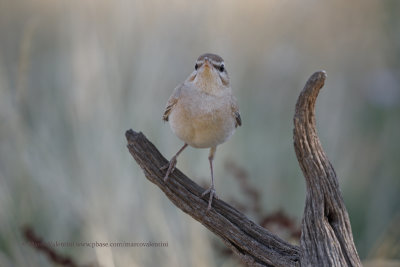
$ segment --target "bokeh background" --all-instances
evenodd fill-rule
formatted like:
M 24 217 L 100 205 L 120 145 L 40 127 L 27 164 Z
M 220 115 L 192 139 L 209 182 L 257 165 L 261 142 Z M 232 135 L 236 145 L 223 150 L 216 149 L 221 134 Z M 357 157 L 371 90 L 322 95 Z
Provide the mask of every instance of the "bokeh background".
M 231 77 L 231 84 L 240 106 L 243 125 L 227 143 L 218 148 L 215 164 L 217 192 L 222 199 L 234 199 L 246 203 L 238 184 L 224 167 L 229 160 L 247 170 L 251 183 L 261 191 L 263 212 L 267 213 L 281 209 L 300 224 L 305 200 L 305 182 L 295 156 L 292 141 L 292 118 L 297 97 L 309 76 L 316 70 L 327 70 L 328 79 L 317 101 L 317 124 L 322 144 L 336 171 L 351 220 L 356 245 L 363 262 L 381 259 L 396 261 L 400 258 L 400 141 L 400 2 L 393 0 L 331 1 L 323 4 L 318 1 L 182 1 L 81 0 L 53 1 L 49 0 L 13 1 L 1 0 L 0 5 L 0 266 L 52 266 L 45 256 L 24 244 L 20 228 L 28 224 L 46 241 L 168 242 L 168 248 L 56 248 L 59 252 L 72 257 L 79 263 L 95 262 L 104 266 L 237 266 L 236 259 L 218 252 L 213 235 L 188 216 L 173 206 L 156 186 L 148 182 L 126 149 L 125 131 L 130 128 L 143 132 L 169 159 L 183 144 L 160 119 L 172 89 L 191 73 L 197 56 L 205 52 L 215 52 L 223 57 Z M 178 159 L 178 167 L 197 182 L 205 184 L 209 183 L 208 151 L 189 148 Z

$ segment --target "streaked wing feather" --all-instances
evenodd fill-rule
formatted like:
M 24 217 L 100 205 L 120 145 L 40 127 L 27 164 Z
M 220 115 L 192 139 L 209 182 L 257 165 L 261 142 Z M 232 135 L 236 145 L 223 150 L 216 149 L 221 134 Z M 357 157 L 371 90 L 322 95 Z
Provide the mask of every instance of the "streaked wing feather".
M 241 117 L 239 112 L 238 111 L 234 113 L 235 117 L 236 123 L 235 127 L 241 126 L 242 124 L 242 122 Z
M 239 107 L 237 103 L 236 98 L 232 96 L 232 107 L 231 105 L 232 109 L 233 115 L 235 119 L 235 127 L 241 126 L 242 124 L 241 116 L 240 115 L 239 111 Z
M 178 85 L 174 90 L 172 94 L 168 100 L 164 113 L 162 117 L 162 118 L 164 121 L 168 121 L 169 120 L 169 116 L 173 109 L 177 103 L 180 95 L 182 85 Z

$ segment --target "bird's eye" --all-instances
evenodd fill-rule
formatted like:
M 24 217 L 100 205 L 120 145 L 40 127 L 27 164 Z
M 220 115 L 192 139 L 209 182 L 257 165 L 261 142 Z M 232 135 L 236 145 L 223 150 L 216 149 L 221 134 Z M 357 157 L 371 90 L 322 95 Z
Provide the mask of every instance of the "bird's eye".
M 199 69 L 198 68 L 198 64 L 195 64 L 195 70 Z
M 224 66 L 222 63 L 219 68 L 219 71 L 222 72 L 225 70 Z

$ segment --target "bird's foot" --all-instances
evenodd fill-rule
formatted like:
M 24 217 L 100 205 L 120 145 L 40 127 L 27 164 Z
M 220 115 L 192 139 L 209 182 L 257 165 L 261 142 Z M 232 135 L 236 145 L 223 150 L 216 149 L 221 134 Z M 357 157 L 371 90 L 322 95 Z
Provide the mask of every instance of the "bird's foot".
M 215 186 L 212 186 L 206 190 L 202 193 L 201 197 L 203 197 L 209 193 L 210 195 L 208 205 L 206 212 L 210 211 L 213 198 L 219 199 L 217 195 L 216 196 L 216 191 L 214 187 Z
M 167 169 L 167 170 L 166 174 L 164 178 L 164 182 L 166 182 L 168 179 L 170 174 L 175 170 L 177 162 L 177 157 L 175 156 L 173 156 L 169 162 L 170 163 L 168 163 L 160 168 L 160 170 L 162 170 Z

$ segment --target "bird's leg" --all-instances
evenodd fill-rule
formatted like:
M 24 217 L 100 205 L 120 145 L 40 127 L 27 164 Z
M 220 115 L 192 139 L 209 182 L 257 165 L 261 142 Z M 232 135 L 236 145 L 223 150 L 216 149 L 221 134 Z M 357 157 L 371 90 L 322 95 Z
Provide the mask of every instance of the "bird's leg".
M 212 147 L 210 150 L 209 156 L 209 160 L 211 172 L 211 186 L 201 194 L 203 198 L 206 194 L 210 193 L 208 205 L 206 213 L 207 212 L 211 209 L 211 206 L 213 198 L 217 198 L 218 200 L 218 195 L 217 197 L 215 189 L 214 185 L 213 166 L 212 162 L 216 151 L 216 147 Z
M 167 164 L 160 168 L 160 170 L 162 170 L 167 169 L 167 170 L 166 174 L 164 178 L 164 182 L 166 182 L 168 180 L 169 176 L 175 169 L 177 162 L 177 158 L 180 153 L 189 145 L 185 143 L 182 147 L 171 159 L 168 164 Z

